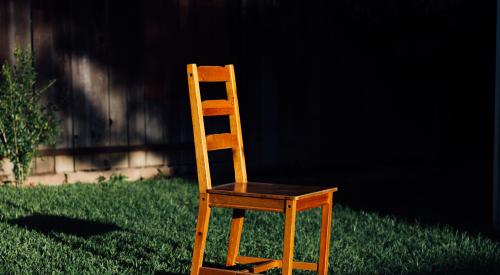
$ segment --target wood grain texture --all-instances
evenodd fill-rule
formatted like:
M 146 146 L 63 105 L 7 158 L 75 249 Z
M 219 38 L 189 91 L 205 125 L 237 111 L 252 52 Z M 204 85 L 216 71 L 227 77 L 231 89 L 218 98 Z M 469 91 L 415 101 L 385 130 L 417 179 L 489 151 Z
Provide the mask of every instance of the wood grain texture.
M 70 45 L 70 6 L 68 2 L 63 2 L 55 0 L 44 1 L 40 0 L 34 0 L 31 5 L 32 11 L 32 40 L 35 56 L 35 67 L 38 73 L 38 82 L 42 85 L 56 79 L 55 84 L 43 94 L 42 102 L 51 106 L 59 125 L 60 132 L 56 139 L 54 148 L 41 145 L 38 149 L 55 148 L 70 148 L 73 146 L 72 141 L 72 104 L 71 99 L 72 95 L 71 88 L 71 61 L 69 52 L 60 50 Z M 44 173 L 54 173 L 58 171 L 74 169 L 66 166 L 72 166 L 73 160 L 67 159 L 68 163 L 62 163 L 60 158 L 56 160 L 56 156 L 46 156 L 46 161 L 55 163 L 55 167 L 52 171 L 48 171 L 46 167 L 39 163 L 36 166 L 35 174 Z M 56 165 L 64 165 L 60 169 Z
M 203 258 L 205 247 L 208 230 L 210 214 L 210 208 L 208 203 L 211 195 L 205 194 L 200 194 L 199 201 L 198 217 L 197 222 L 196 231 L 194 240 L 193 254 L 192 258 L 191 275 L 196 275 L 200 274 L 200 269 L 202 266 Z
M 213 194 L 222 194 L 240 196 L 251 197 L 266 198 L 286 200 L 294 200 L 305 199 L 311 197 L 317 198 L 322 195 L 326 194 L 330 192 L 335 192 L 337 188 L 320 187 L 314 186 L 292 185 L 253 182 L 246 182 L 246 189 L 238 189 L 240 185 L 233 183 L 231 183 L 215 186 L 208 191 Z
M 296 201 L 292 200 L 287 200 L 285 210 L 285 223 L 283 243 L 283 251 L 282 274 L 285 275 L 291 275 L 293 268 L 294 245 L 296 217 Z
M 229 115 L 233 115 L 234 113 L 234 106 L 232 102 L 227 100 L 204 100 L 206 101 L 202 101 L 202 105 L 203 113 L 204 116 L 214 116 Z
M 14 63 L 14 58 L 13 54 L 16 47 L 31 49 L 32 46 L 31 39 L 30 16 L 31 18 L 30 4 L 30 0 L 2 0 L 0 4 L 0 23 L 1 37 L 0 41 L 1 59 L 0 61 L 7 61 L 10 63 Z
M 239 253 L 239 250 L 241 238 L 241 234 L 243 227 L 244 221 L 245 211 L 241 209 L 234 209 L 231 221 L 231 225 L 230 230 L 228 246 L 226 258 L 226 266 L 234 266 L 236 263 L 236 259 Z
M 210 206 L 225 208 L 232 208 L 250 210 L 280 212 L 284 211 L 284 200 L 262 198 L 246 197 L 241 197 L 229 195 L 215 194 L 211 194 L 210 199 Z
M 327 204 L 329 204 L 329 199 L 331 192 L 327 192 L 316 195 L 317 196 L 312 196 L 301 199 L 298 200 L 297 205 L 297 210 L 298 212 L 307 210 L 323 206 Z
M 198 77 L 198 72 L 196 64 L 189 64 L 187 67 L 187 71 L 189 94 L 190 101 L 193 132 L 195 147 L 198 181 L 200 194 L 206 193 L 207 189 L 211 189 L 211 183 L 208 153 L 207 144 L 203 119 L 201 99 L 200 89 Z
M 226 67 L 216 66 L 199 66 L 198 69 L 198 73 L 199 81 L 202 82 L 222 82 L 231 81 L 229 72 Z
M 74 106 L 73 127 L 74 143 L 75 147 L 109 146 L 109 109 L 108 68 L 107 64 L 108 58 L 108 42 L 106 38 L 108 27 L 108 23 L 106 14 L 107 10 L 102 8 L 103 1 L 92 1 L 72 2 L 71 9 L 71 14 L 74 21 L 80 28 L 72 31 L 72 80 L 73 98 L 78 103 Z M 98 154 L 91 156 L 75 156 L 75 169 L 82 170 L 102 169 L 110 166 L 106 154 Z M 95 60 L 105 61 L 100 63 Z
M 281 268 L 282 266 L 282 260 L 278 259 L 273 259 L 257 257 L 245 256 L 238 256 L 236 260 L 237 263 L 242 264 L 259 264 L 271 261 L 276 261 L 277 263 L 277 267 Z M 292 265 L 293 269 L 297 269 L 315 271 L 317 270 L 317 263 L 302 262 L 298 261 L 294 261 Z
M 202 275 L 232 275 L 259 274 L 257 273 L 251 273 L 243 271 L 239 271 L 227 270 L 215 268 L 205 267 L 201 267 L 200 270 L 199 274 Z
M 328 275 L 328 268 L 329 256 L 331 237 L 330 238 L 331 230 L 332 211 L 333 203 L 333 194 L 329 192 L 328 197 L 328 203 L 322 206 L 321 234 L 320 235 L 320 248 L 318 268 L 318 274 L 323 275 Z
M 250 271 L 254 273 L 261 273 L 273 268 L 278 267 L 280 267 L 281 264 L 280 261 L 274 260 L 269 260 L 271 261 L 264 262 L 256 265 L 251 268 Z
M 224 133 L 220 134 L 215 134 L 207 135 L 206 138 L 207 150 L 209 151 L 234 148 L 233 147 L 237 144 L 237 139 L 236 135 L 227 133 Z
M 55 158 L 54 156 L 51 156 L 47 157 L 39 157 L 35 158 L 35 161 L 34 174 L 41 174 L 54 173 L 55 171 Z

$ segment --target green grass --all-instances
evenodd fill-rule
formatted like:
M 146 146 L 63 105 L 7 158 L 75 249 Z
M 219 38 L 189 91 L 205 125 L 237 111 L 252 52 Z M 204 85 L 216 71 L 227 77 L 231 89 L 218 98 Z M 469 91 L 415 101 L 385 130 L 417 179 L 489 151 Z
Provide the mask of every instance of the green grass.
M 44 187 L 24 188 L 0 187 L 0 273 L 85 273 L 90 274 L 125 273 L 143 274 L 153 273 L 168 274 L 187 273 L 189 269 L 197 209 L 197 187 L 194 183 L 180 179 L 162 179 L 133 183 L 128 182 L 68 185 L 57 187 Z M 333 244 L 331 254 L 330 274 L 386 274 L 421 274 L 434 273 L 451 274 L 462 273 L 480 274 L 500 272 L 500 244 L 481 236 L 474 236 L 445 227 L 425 226 L 375 214 L 356 211 L 344 206 L 336 205 L 334 210 L 333 227 Z M 244 255 L 275 257 L 279 258 L 281 251 L 283 217 L 279 214 L 248 212 L 240 251 Z M 317 257 L 320 214 L 316 209 L 299 214 L 297 224 L 295 258 L 304 261 L 315 261 Z M 224 264 L 225 251 L 231 211 L 216 208 L 212 213 L 205 261 L 212 264 Z M 279 274 L 277 270 L 269 273 Z

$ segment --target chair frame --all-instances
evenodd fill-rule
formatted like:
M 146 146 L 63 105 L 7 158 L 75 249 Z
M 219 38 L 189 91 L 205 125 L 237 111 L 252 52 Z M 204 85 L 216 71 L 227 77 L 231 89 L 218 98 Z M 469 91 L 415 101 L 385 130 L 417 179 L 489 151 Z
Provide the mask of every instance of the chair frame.
M 282 274 L 292 274 L 293 269 L 315 270 L 319 274 L 327 274 L 330 243 L 333 195 L 337 188 L 324 188 L 320 191 L 290 196 L 257 193 L 247 194 L 247 178 L 244 154 L 238 102 L 234 69 L 234 65 L 216 66 L 198 66 L 194 64 L 187 64 L 187 71 L 195 148 L 199 189 L 199 207 L 192 259 L 191 275 L 204 274 L 256 274 L 272 268 L 282 268 Z M 285 214 L 283 253 L 283 260 L 242 256 L 238 255 L 245 213 L 246 210 L 281 212 Z M 240 271 L 203 267 L 203 259 L 208 229 L 211 207 L 233 208 L 226 262 L 226 266 L 233 266 L 237 264 L 256 264 L 252 268 Z M 322 207 L 319 263 L 298 262 L 293 260 L 296 213 L 316 207 Z M 209 165 L 208 151 L 231 148 L 232 152 L 235 178 L 234 190 L 230 191 L 212 189 Z M 224 82 L 226 87 L 227 99 L 221 100 L 201 100 L 200 82 Z M 205 135 L 204 116 L 225 116 L 229 116 L 230 128 L 230 133 Z

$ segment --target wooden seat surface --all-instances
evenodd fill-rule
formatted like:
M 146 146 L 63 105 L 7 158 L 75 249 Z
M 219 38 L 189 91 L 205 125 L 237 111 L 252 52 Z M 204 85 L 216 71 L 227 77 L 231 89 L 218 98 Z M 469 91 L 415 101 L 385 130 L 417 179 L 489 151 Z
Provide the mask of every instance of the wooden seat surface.
M 337 191 L 337 188 L 316 186 L 292 185 L 267 183 L 253 182 L 247 182 L 246 186 L 246 190 L 236 190 L 237 187 L 243 184 L 230 183 L 214 186 L 206 192 L 213 194 L 219 194 L 239 196 L 276 199 L 289 200 L 298 200 L 331 192 Z

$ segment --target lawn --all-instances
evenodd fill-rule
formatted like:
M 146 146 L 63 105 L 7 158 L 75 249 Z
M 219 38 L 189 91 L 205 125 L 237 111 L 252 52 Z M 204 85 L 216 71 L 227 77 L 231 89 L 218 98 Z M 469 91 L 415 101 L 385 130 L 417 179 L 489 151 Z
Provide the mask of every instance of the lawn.
M 175 178 L 132 182 L 117 181 L 94 184 L 76 184 L 57 187 L 40 187 L 26 188 L 0 187 L 0 273 L 75 273 L 106 274 L 110 273 L 157 274 L 185 274 L 189 271 L 197 208 L 197 185 L 190 181 Z M 334 211 L 330 274 L 458 274 L 500 274 L 500 244 L 484 237 L 457 231 L 445 226 L 427 226 L 370 213 L 355 211 L 345 206 L 336 205 Z M 280 258 L 283 218 L 280 214 L 248 212 L 242 240 L 241 254 Z M 299 214 L 297 222 L 295 258 L 304 261 L 315 261 L 317 257 L 317 246 L 319 238 L 319 211 L 312 210 Z M 213 265 L 224 264 L 225 251 L 231 211 L 216 208 L 212 213 L 205 261 Z M 273 270 L 269 274 L 279 274 L 279 270 Z

